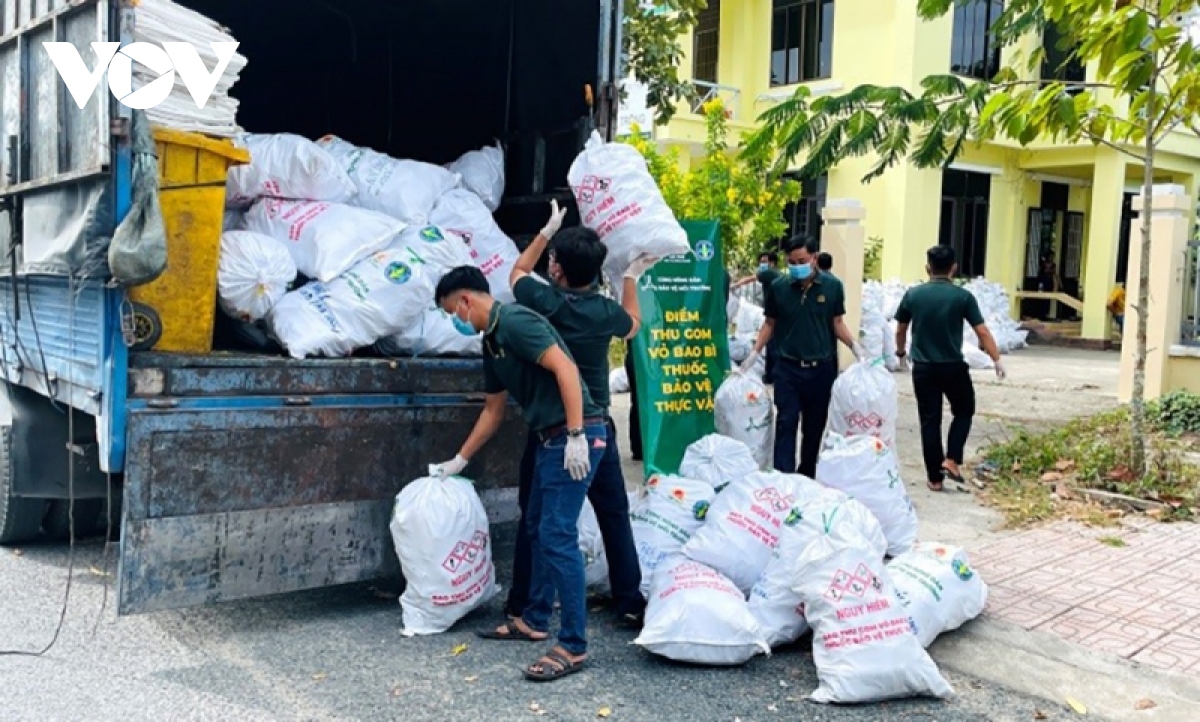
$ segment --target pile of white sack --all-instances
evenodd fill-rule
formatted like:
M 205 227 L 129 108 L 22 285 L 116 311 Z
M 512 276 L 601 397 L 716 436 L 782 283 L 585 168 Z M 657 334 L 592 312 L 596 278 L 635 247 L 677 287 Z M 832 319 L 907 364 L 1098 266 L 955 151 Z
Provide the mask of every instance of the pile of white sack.
M 498 299 L 512 300 L 509 277 L 519 253 L 514 242 L 501 232 L 491 215 L 504 191 L 503 152 L 497 146 L 469 152 L 448 168 L 410 160 L 399 160 L 330 136 L 315 142 L 293 134 L 242 134 L 234 142 L 251 153 L 250 164 L 231 168 L 227 178 L 225 227 L 218 280 L 220 304 L 225 313 L 245 322 L 266 321 L 269 332 L 294 357 L 341 357 L 371 345 L 389 355 L 480 356 L 481 337 L 466 337 L 456 331 L 449 317 L 433 303 L 438 278 L 453 267 L 474 263 L 484 271 Z M 293 289 L 298 276 L 306 283 Z
M 918 284 L 907 284 L 894 279 L 884 282 L 868 281 L 864 284 L 862 300 L 862 319 L 860 329 L 860 341 L 870 359 L 881 359 L 889 370 L 897 370 L 900 364 L 896 354 L 895 340 L 897 325 L 895 314 L 907 290 Z M 1026 347 L 1028 332 L 1021 329 L 1019 322 L 1010 316 L 1010 298 L 1003 286 L 982 278 L 975 278 L 962 286 L 975 296 L 985 321 L 1003 355 Z M 964 321 L 963 338 L 963 355 L 971 368 L 982 369 L 992 368 L 993 364 L 987 354 L 980 350 L 978 338 L 972 329 Z
M 913 696 L 949 697 L 954 693 L 924 649 L 940 634 L 957 628 L 982 612 L 988 591 L 960 548 L 916 543 L 916 518 L 890 448 L 876 437 L 831 437 L 821 457 L 817 480 L 760 469 L 750 449 L 735 439 L 711 434 L 688 447 L 678 476 L 655 475 L 633 501 L 631 519 L 648 602 L 644 627 L 634 643 L 659 656 L 688 663 L 719 666 L 741 665 L 773 648 L 799 641 L 810 628 L 819 684 L 811 699 L 828 703 L 861 703 Z

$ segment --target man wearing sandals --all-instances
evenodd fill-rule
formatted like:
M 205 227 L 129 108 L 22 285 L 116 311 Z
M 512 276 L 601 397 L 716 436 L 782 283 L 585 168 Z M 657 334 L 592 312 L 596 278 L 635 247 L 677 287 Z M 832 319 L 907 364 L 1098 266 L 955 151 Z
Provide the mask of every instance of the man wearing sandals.
M 981 347 L 993 360 L 997 376 L 1004 380 L 1006 372 L 994 339 L 987 327 L 975 297 L 952 281 L 957 270 L 955 253 L 952 247 L 939 245 L 928 250 L 926 269 L 930 280 L 907 291 L 895 315 L 897 357 L 905 358 L 910 324 L 912 329 L 911 350 L 912 379 L 919 415 L 924 463 L 927 471 L 927 485 L 931 491 L 940 492 L 946 479 L 960 485 L 964 482 L 961 466 L 975 408 L 975 395 L 969 368 L 962 354 L 964 320 L 976 332 Z M 952 418 L 944 453 L 941 435 L 943 397 L 949 402 Z
M 437 466 L 439 477 L 457 475 L 503 424 L 508 394 L 512 394 L 529 426 L 539 434 L 535 475 L 526 511 L 533 554 L 530 600 L 521 617 L 505 625 L 502 639 L 547 640 L 556 596 L 561 606 L 558 645 L 523 671 L 528 679 L 537 681 L 557 679 L 580 670 L 587 662 L 586 621 L 587 617 L 584 563 L 578 544 L 578 520 L 587 492 L 608 445 L 602 410 L 592 399 L 562 339 L 545 318 L 516 304 L 501 304 L 492 298 L 486 278 L 478 268 L 466 266 L 451 270 L 438 282 L 436 300 L 464 336 L 483 332 L 483 355 L 486 401 L 477 423 L 455 458 Z

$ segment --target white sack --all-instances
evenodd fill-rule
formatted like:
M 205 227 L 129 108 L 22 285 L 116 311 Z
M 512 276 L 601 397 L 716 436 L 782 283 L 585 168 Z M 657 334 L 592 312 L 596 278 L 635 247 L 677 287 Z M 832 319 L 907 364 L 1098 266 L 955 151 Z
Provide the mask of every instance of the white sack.
M 889 446 L 894 445 L 898 412 L 898 393 L 895 380 L 882 363 L 875 361 L 863 361 L 853 365 L 839 376 L 834 385 L 829 413 L 829 431 L 845 436 L 873 436 L 881 439 Z
M 611 370 L 609 377 L 609 383 L 610 393 L 615 394 L 630 393 L 630 386 L 627 372 L 624 367 L 619 367 Z
M 620 279 L 634 260 L 643 255 L 659 258 L 689 253 L 691 249 L 687 236 L 667 205 L 641 154 L 630 145 L 619 143 L 605 143 L 598 133 L 593 132 L 583 151 L 572 164 L 568 176 L 584 226 L 596 231 L 609 250 L 604 270 L 610 279 Z
M 335 136 L 327 136 L 319 141 L 339 161 L 357 191 L 352 203 L 361 208 L 379 212 L 408 223 L 423 225 L 429 221 L 431 212 L 438 198 L 458 185 L 460 179 L 457 174 L 439 166 L 412 160 L 400 160 L 367 148 L 357 147 Z
M 981 370 L 994 369 L 995 367 L 994 363 L 987 353 L 974 346 L 964 341 L 962 351 L 965 361 L 971 369 Z
M 683 547 L 683 553 L 690 558 L 710 566 L 729 577 L 744 593 L 748 593 L 763 573 L 779 540 L 782 528 L 792 516 L 798 514 L 805 500 L 820 492 L 820 487 L 813 480 L 797 475 L 786 475 L 775 472 L 756 472 L 732 483 L 716 496 L 708 512 L 706 522 Z
M 271 237 L 246 231 L 229 231 L 222 234 L 218 270 L 219 306 L 231 317 L 247 322 L 253 322 L 263 319 L 285 294 L 297 274 L 296 265 L 284 243 Z
M 731 483 L 758 471 L 758 464 L 747 446 L 738 440 L 716 434 L 710 434 L 689 445 L 685 451 L 680 467 L 680 474 L 686 477 L 700 480 L 711 484 L 718 493 Z
M 251 156 L 250 164 L 230 167 L 227 178 L 226 205 L 235 208 L 246 208 L 260 198 L 273 198 L 346 203 L 355 196 L 355 187 L 337 160 L 314 142 L 294 134 L 246 134 L 235 140 L 235 145 L 247 149 Z
M 751 374 L 732 373 L 719 387 L 714 397 L 716 429 L 718 433 L 742 442 L 749 448 L 760 468 L 770 467 L 773 456 L 774 410 L 771 399 L 761 379 Z
M 916 542 L 918 533 L 918 519 L 900 472 L 894 452 L 882 440 L 871 437 L 846 438 L 832 433 L 827 436 L 817 467 L 817 480 L 829 487 L 841 490 L 864 504 L 878 519 L 888 543 L 888 552 L 892 557 L 910 550 Z
M 461 186 L 478 196 L 490 212 L 494 213 L 500 207 L 505 188 L 505 157 L 503 148 L 498 144 L 469 152 L 448 166 L 448 170 L 461 176 Z
M 419 322 L 410 325 L 400 332 L 380 340 L 377 346 L 379 352 L 387 356 L 404 357 L 482 357 L 482 334 L 466 336 L 458 332 L 449 315 L 435 304 L 425 310 Z
M 961 548 L 933 543 L 923 543 L 888 563 L 888 568 L 896 587 L 896 593 L 909 615 L 922 646 L 927 647 L 942 633 L 954 630 L 981 614 L 986 604 L 988 589 L 976 570 L 970 566 L 966 554 Z
M 405 635 L 443 633 L 465 615 L 489 601 L 497 592 L 487 514 L 472 484 L 465 479 L 453 477 L 442 480 L 430 476 L 412 482 L 397 495 L 389 528 L 407 586 L 400 599 Z
M 588 589 L 603 594 L 610 592 L 609 569 L 604 544 L 595 510 L 590 501 L 586 498 L 578 521 L 579 539 L 579 547 L 584 559 L 586 584 Z
M 520 255 L 518 247 L 497 225 L 491 212 L 475 194 L 463 189 L 455 189 L 441 196 L 432 211 L 432 222 L 448 231 L 460 235 L 470 248 L 472 263 L 481 269 L 488 280 L 492 296 L 503 303 L 515 301 L 510 282 L 511 273 Z
M 731 581 L 713 569 L 681 557 L 673 556 L 660 565 L 654 573 L 643 628 L 634 643 L 657 655 L 677 661 L 714 666 L 734 666 L 743 664 L 760 653 L 769 654 L 769 649 L 743 595 Z
M 882 559 L 886 551 L 886 540 L 877 520 L 864 505 L 835 489 L 823 489 L 801 504 L 798 514 L 789 516 L 781 530 L 780 541 L 762 575 L 750 592 L 750 608 L 772 648 L 797 641 L 809 629 L 800 595 L 792 589 L 792 581 L 799 558 L 808 545 L 823 535 L 839 541 L 865 540 L 878 558 Z
M 387 216 L 345 205 L 325 202 L 264 199 L 256 203 L 247 214 L 247 229 L 283 241 L 294 259 L 299 272 L 310 278 L 328 283 L 374 252 L 387 248 L 406 227 L 403 223 Z
M 762 308 L 746 300 L 742 300 L 738 307 L 736 316 L 732 316 L 735 334 L 739 336 L 748 336 L 755 339 L 765 322 L 765 316 Z
M 222 230 L 226 232 L 231 231 L 238 231 L 245 230 L 246 226 L 245 212 L 238 209 L 226 209 L 224 212 Z
M 815 702 L 850 704 L 926 695 L 946 699 L 954 694 L 913 631 L 907 613 L 897 596 L 891 577 L 871 545 L 861 540 L 849 542 L 823 535 L 807 545 L 794 566 L 793 587 L 804 603 L 806 617 L 814 631 L 813 654 L 820 685 L 810 696 Z
M 630 500 L 630 520 L 641 572 L 641 594 L 648 595 L 654 571 L 663 559 L 679 552 L 695 531 L 702 526 L 710 506 L 716 494 L 711 485 L 705 482 L 667 475 L 652 475 L 648 481 L 643 493 Z
M 744 335 L 729 336 L 728 343 L 729 352 L 731 361 L 737 364 L 742 363 L 751 353 L 756 340 L 754 336 Z

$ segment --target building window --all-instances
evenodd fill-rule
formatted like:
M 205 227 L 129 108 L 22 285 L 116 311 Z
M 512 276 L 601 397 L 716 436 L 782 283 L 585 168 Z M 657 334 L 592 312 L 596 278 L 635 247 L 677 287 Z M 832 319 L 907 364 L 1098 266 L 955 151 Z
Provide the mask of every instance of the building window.
M 801 196 L 794 202 L 787 205 L 784 210 L 784 215 L 788 228 L 784 241 L 797 236 L 808 237 L 819 241 L 820 229 L 823 224 L 821 213 L 826 202 L 827 176 L 823 175 L 813 179 L 801 179 L 793 174 L 790 179 L 801 182 Z
M 773 0 L 771 64 L 771 75 L 770 82 L 772 86 L 786 86 L 808 81 L 831 77 L 834 12 L 834 0 Z
M 1003 12 L 1003 2 L 999 0 L 972 0 L 955 7 L 953 19 L 953 33 L 951 57 L 951 73 L 983 80 L 992 80 L 1000 70 L 1001 46 L 992 36 L 991 27 Z
M 693 80 L 717 84 L 718 72 L 720 21 L 720 0 L 708 0 L 708 5 L 698 16 L 693 39 Z
M 1043 43 L 1044 59 L 1040 78 L 1045 81 L 1056 81 L 1068 84 L 1083 84 L 1086 80 L 1086 68 L 1074 54 L 1075 48 L 1065 43 L 1063 37 L 1055 25 L 1047 25 L 1043 35 Z M 1068 92 L 1077 93 L 1083 88 L 1070 88 Z
M 985 271 L 991 176 L 987 174 L 953 170 L 945 170 L 943 174 L 942 200 L 939 236 L 939 244 L 951 246 L 956 254 L 960 277 L 975 277 L 984 275 Z

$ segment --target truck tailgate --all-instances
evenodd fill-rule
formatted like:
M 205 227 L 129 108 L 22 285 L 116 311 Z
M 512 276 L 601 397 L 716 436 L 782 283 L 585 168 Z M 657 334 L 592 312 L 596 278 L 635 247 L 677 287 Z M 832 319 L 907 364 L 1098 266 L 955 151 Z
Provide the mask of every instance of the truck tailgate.
M 122 615 L 364 581 L 395 572 L 398 567 L 387 526 L 394 497 L 404 484 L 425 474 L 427 464 L 453 457 L 482 407 L 481 374 L 478 361 L 290 360 L 239 356 L 170 357 L 147 355 L 133 359 L 119 596 Z M 514 409 L 511 420 L 467 472 L 481 490 L 515 485 L 526 431 Z

